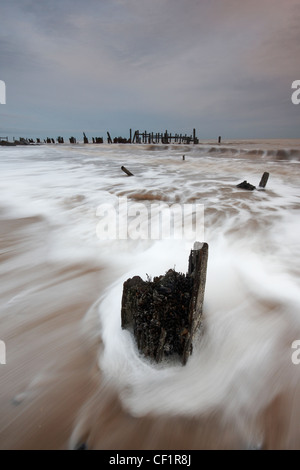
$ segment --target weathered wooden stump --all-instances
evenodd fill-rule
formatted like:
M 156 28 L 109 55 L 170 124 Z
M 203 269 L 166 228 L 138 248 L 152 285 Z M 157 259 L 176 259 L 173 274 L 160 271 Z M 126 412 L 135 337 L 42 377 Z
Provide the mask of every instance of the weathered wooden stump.
M 184 365 L 192 352 L 192 343 L 196 333 L 200 329 L 205 286 L 208 255 L 208 243 L 201 244 L 197 242 L 190 254 L 188 271 L 186 275 L 171 269 L 164 275 L 155 278 L 151 280 L 144 281 L 138 276 L 128 279 L 123 286 L 123 292 L 121 314 L 121 322 L 122 328 L 128 328 L 132 329 L 139 350 L 146 356 L 159 363 L 163 358 L 175 354 L 179 356 Z
M 113 142 L 109 132 L 107 132 L 107 140 L 108 144 L 112 144 Z
M 129 176 L 135 176 L 126 168 L 127 167 L 121 166 L 122 171 L 124 172 Z
M 259 188 L 265 188 L 266 185 L 268 181 L 269 175 L 269 173 L 268 172 L 264 172 L 262 176 L 259 184 Z
M 269 173 L 268 172 L 264 172 L 261 178 L 258 189 L 264 189 L 267 183 L 269 177 Z M 237 187 L 242 189 L 249 190 L 253 191 L 252 190 L 256 189 L 256 186 L 252 185 L 245 180 L 244 181 L 237 185 Z
M 237 187 L 243 189 L 247 190 L 251 190 L 251 191 L 255 189 L 256 189 L 256 187 L 252 185 L 245 180 L 241 183 L 237 185 Z

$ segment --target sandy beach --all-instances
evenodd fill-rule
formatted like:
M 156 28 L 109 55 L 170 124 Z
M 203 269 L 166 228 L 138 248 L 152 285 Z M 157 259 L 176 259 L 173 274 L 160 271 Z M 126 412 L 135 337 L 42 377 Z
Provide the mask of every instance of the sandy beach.
M 299 213 L 298 176 L 298 161 L 279 160 L 277 155 L 262 157 L 241 151 L 235 162 L 225 153 L 221 156 L 194 148 L 184 163 L 179 160 L 181 148 L 153 149 L 139 147 L 134 155 L 126 154 L 126 162 L 138 176 L 132 179 L 120 174 L 120 164 L 125 158 L 123 146 L 101 150 L 70 147 L 48 149 L 2 150 L 1 162 L 3 178 L 1 188 L 3 197 L 0 215 L 1 339 L 6 345 L 7 362 L 0 366 L 0 449 L 74 449 L 84 443 L 88 449 L 295 449 L 299 447 L 300 371 L 291 361 L 291 342 L 300 337 L 299 304 L 299 269 L 295 257 L 299 248 L 297 235 L 299 227 L 295 216 Z M 210 245 L 209 268 L 204 310 L 206 330 L 202 344 L 197 345 L 187 366 L 166 365 L 158 369 L 138 354 L 130 334 L 120 329 L 120 299 L 123 281 L 133 274 L 160 273 L 176 263 L 179 269 L 185 269 L 189 244 L 181 244 L 182 252 L 160 242 L 102 241 L 96 238 L 96 209 L 99 202 L 125 195 L 131 200 L 150 204 L 154 201 L 205 201 L 206 238 Z M 234 185 L 245 177 L 258 178 L 266 168 L 271 174 L 268 190 L 251 194 L 237 190 Z M 21 161 L 26 162 L 26 170 L 15 171 Z

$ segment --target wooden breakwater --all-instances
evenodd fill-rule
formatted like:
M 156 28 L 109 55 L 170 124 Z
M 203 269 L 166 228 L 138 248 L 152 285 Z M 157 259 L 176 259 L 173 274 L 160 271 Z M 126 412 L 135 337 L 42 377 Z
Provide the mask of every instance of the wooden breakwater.
M 194 128 L 191 134 L 173 133 L 166 130 L 162 132 L 152 132 L 136 130 L 129 129 L 129 137 L 118 136 L 112 137 L 110 132 L 107 130 L 107 144 L 166 144 L 164 145 L 173 144 L 198 144 L 199 140 L 196 134 L 196 129 Z M 54 139 L 53 137 L 39 138 L 34 139 L 30 138 L 19 137 L 19 140 L 13 137 L 13 141 L 9 142 L 8 137 L 0 137 L 0 145 L 29 145 L 52 144 L 63 144 L 69 142 L 71 144 L 75 144 L 79 143 L 76 138 L 77 137 L 71 136 L 67 140 L 61 135 Z M 89 139 L 83 131 L 83 144 L 101 144 L 105 143 L 105 139 L 101 136 L 92 137 Z
M 153 133 L 155 132 L 146 132 L 148 131 L 141 132 L 137 129 L 132 135 L 132 131 L 130 128 L 130 135 L 129 139 L 131 143 L 156 144 L 160 143 L 165 144 L 177 143 L 182 144 L 191 144 L 189 143 L 198 144 L 200 140 L 196 136 L 196 130 L 194 127 L 192 135 L 190 135 L 179 133 L 181 134 L 175 133 L 176 134 L 169 133 L 167 129 L 163 132 Z
M 149 132 L 146 130 L 142 132 L 138 130 L 133 131 L 131 128 L 129 131 L 129 136 L 128 138 L 120 136 L 112 138 L 110 133 L 107 131 L 107 143 L 111 144 L 114 143 L 121 143 L 128 144 L 126 143 L 151 144 L 169 144 L 173 143 L 184 144 L 198 144 L 199 140 L 196 135 L 196 130 L 194 127 L 192 134 L 189 135 L 181 133 L 175 133 L 173 134 L 167 130 L 163 132 Z

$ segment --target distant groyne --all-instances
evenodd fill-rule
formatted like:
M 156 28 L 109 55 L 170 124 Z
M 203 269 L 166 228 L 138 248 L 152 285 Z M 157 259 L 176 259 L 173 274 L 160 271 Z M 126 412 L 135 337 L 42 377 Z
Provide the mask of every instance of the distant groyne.
M 79 143 L 90 144 L 101 144 L 105 143 L 110 144 L 169 144 L 173 143 L 178 144 L 198 144 L 199 140 L 196 134 L 196 129 L 194 128 L 191 134 L 173 133 L 166 130 L 163 132 L 152 132 L 136 130 L 129 129 L 129 137 L 118 136 L 112 137 L 109 131 L 106 132 L 107 136 L 105 140 L 102 136 L 88 138 L 83 131 L 83 141 L 78 141 L 73 135 L 67 139 L 61 136 L 55 138 L 51 137 L 47 137 L 43 139 L 39 138 L 34 139 L 30 138 L 19 137 L 17 140 L 13 136 L 13 140 L 9 141 L 8 137 L 0 137 L 0 145 L 4 146 L 17 145 L 30 145 L 53 144 L 62 144 L 66 143 L 75 144 Z M 219 138 L 219 144 L 220 142 L 220 136 Z

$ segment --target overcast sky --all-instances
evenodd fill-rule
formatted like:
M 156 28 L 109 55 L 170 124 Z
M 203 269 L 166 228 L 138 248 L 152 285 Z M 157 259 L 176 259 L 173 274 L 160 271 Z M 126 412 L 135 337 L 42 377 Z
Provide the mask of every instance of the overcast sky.
M 192 132 L 194 126 L 199 138 L 210 139 L 221 135 L 225 138 L 300 138 L 300 107 L 291 103 L 291 83 L 300 77 L 300 0 L 25 0 L 1 0 L 0 35 L 0 79 L 6 82 L 6 105 L 0 104 L 0 135 L 36 137 L 41 136 L 82 136 L 82 130 L 89 136 L 105 136 L 108 129 L 113 136 L 123 135 L 127 137 L 129 128 L 152 131 Z

